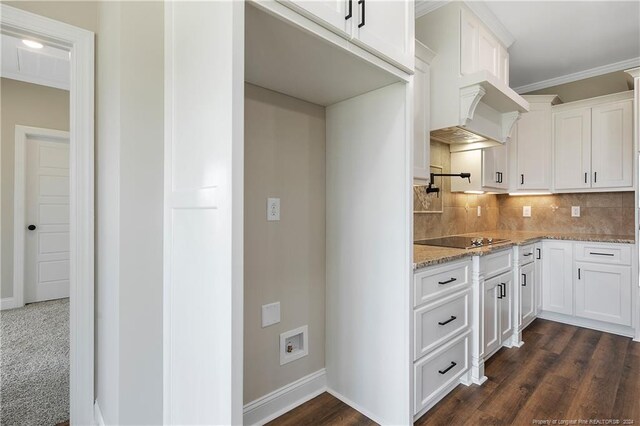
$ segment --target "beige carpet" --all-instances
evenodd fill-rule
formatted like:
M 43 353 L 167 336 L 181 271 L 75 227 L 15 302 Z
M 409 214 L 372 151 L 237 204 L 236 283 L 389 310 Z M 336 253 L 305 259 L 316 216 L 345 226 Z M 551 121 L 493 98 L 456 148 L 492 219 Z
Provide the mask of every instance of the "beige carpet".
M 0 311 L 0 424 L 4 426 L 23 425 L 46 425 L 51 426 L 69 419 L 69 299 L 63 299 L 31 304 L 19 309 Z

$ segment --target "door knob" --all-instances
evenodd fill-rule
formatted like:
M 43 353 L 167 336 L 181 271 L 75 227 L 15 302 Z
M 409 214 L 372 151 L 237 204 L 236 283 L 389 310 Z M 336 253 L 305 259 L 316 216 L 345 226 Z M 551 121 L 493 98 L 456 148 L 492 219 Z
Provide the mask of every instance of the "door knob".
M 32 231 L 36 229 L 36 225 L 31 224 L 31 225 L 28 226 L 28 230 L 31 230 Z

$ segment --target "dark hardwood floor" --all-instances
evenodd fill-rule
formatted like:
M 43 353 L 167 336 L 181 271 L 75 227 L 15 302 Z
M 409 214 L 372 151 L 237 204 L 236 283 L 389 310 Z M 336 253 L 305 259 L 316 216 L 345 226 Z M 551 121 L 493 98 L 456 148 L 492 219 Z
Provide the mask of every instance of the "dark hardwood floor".
M 533 425 L 535 420 L 562 420 L 589 421 L 605 421 L 612 419 L 620 423 L 590 423 L 595 424 L 640 424 L 640 344 L 628 338 L 578 327 L 537 319 L 523 333 L 524 346 L 520 348 L 503 348 L 485 364 L 485 373 L 488 379 L 483 385 L 459 386 L 414 424 L 421 425 Z M 324 393 L 271 422 L 270 425 L 374 425 L 373 421 L 330 395 Z

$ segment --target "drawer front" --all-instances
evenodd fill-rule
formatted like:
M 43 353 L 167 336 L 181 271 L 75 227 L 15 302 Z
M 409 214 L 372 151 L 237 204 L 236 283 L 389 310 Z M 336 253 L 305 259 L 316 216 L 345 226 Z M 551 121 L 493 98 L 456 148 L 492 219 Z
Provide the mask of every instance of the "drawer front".
M 587 243 L 575 243 L 575 260 L 610 264 L 629 265 L 631 264 L 632 246 L 628 244 L 609 244 Z
M 444 347 L 425 357 L 414 364 L 414 396 L 415 400 L 414 409 L 414 414 L 418 413 L 432 401 L 439 396 L 439 393 L 453 382 L 458 380 L 461 375 L 468 370 L 469 358 L 469 334 L 467 333 Z
M 436 266 L 414 274 L 414 307 L 422 305 L 437 298 L 462 290 L 469 286 L 471 281 L 471 259 L 460 262 L 454 262 Z
M 471 289 L 455 294 L 435 302 L 424 306 L 414 312 L 414 331 L 415 335 L 414 346 L 414 360 L 417 360 L 453 337 L 468 330 L 469 326 L 470 305 Z
M 535 253 L 534 244 L 524 245 L 519 247 L 519 264 L 522 265 L 533 262 L 535 259 Z
M 513 266 L 513 250 L 511 247 L 500 252 L 486 256 L 481 257 L 481 269 L 484 271 L 485 279 L 490 278 L 511 270 Z

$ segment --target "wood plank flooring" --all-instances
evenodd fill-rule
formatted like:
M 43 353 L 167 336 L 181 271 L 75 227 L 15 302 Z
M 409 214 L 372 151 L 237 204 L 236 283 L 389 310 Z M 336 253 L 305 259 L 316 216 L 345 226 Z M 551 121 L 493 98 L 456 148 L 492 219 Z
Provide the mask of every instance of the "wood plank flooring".
M 612 419 L 623 424 L 640 425 L 640 344 L 624 337 L 544 320 L 536 319 L 523 333 L 524 346 L 520 348 L 502 349 L 485 364 L 485 373 L 488 379 L 483 385 L 459 386 L 417 421 L 414 425 L 531 425 L 536 420 L 574 420 L 599 421 Z M 324 393 L 269 423 L 277 426 L 302 425 L 376 425 L 373 421 L 327 393 Z

